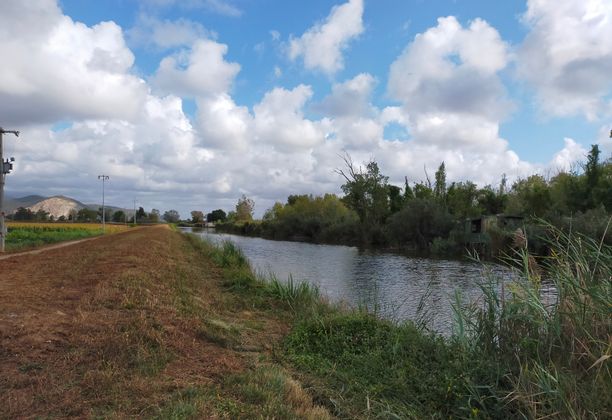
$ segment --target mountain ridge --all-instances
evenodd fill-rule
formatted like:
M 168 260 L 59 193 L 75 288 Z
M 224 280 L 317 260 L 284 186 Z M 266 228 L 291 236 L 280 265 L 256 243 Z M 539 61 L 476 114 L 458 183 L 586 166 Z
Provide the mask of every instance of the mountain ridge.
M 68 217 L 71 211 L 78 211 L 84 208 L 93 210 L 97 210 L 103 205 L 99 204 L 86 204 L 73 198 L 62 195 L 56 195 L 47 197 L 39 195 L 30 195 L 22 197 L 5 199 L 4 209 L 7 214 L 11 214 L 21 207 L 28 209 L 34 212 L 42 210 L 48 213 L 56 219 L 62 216 Z M 113 212 L 120 210 L 127 212 L 129 214 L 130 210 L 119 207 L 105 205 L 105 207 Z

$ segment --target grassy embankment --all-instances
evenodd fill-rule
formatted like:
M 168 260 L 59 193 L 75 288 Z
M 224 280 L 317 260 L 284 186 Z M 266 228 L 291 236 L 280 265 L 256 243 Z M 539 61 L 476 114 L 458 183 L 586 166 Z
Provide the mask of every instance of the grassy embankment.
M 0 283 L 0 405 L 0 418 L 130 418 L 327 418 L 327 412 L 314 404 L 309 396 L 282 366 L 271 362 L 288 328 L 287 314 L 291 313 L 290 306 L 277 300 L 273 288 L 247 296 L 238 291 L 252 280 L 247 280 L 231 267 L 237 261 L 232 253 L 213 253 L 200 241 L 190 239 L 162 226 L 134 230 L 124 235 L 110 235 L 76 246 L 50 250 L 36 255 L 24 255 L 0 261 L 0 273 L 12 273 L 2 276 Z M 210 258 L 227 267 L 220 269 Z
M 104 233 L 101 224 L 75 223 L 29 223 L 9 222 L 7 224 L 8 232 L 6 240 L 6 248 L 8 252 L 38 247 L 44 245 L 61 242 L 86 238 L 99 235 L 119 232 L 124 231 L 129 228 L 123 225 L 113 225 L 107 224 Z
M 504 290 L 496 277 L 482 285 L 483 297 L 481 302 L 470 304 L 457 299 L 455 333 L 447 340 L 408 323 L 396 325 L 363 312 L 336 308 L 321 303 L 316 291 L 302 284 L 260 281 L 254 277 L 240 252 L 227 243 L 220 249 L 206 250 L 216 263 L 225 268 L 226 286 L 256 303 L 259 295 L 272 296 L 285 303 L 292 311 L 292 329 L 283 342 L 283 350 L 276 359 L 292 370 L 312 393 L 316 401 L 340 418 L 424 418 L 605 418 L 612 414 L 612 248 L 585 237 L 567 235 L 550 227 L 552 257 L 540 261 L 540 267 L 534 268 L 533 259 L 525 252 L 517 253 L 513 263 L 522 268 L 522 280 Z M 556 305 L 542 292 L 541 275 L 544 270 L 557 291 Z
M 97 271 L 100 257 L 121 270 L 96 283 L 81 299 L 67 341 L 52 361 L 47 350 L 38 360 L 29 345 L 27 355 L 14 366 L 19 375 L 1 383 L 0 401 L 10 415 L 45 413 L 54 415 L 143 416 L 165 418 L 216 417 L 239 418 L 324 418 L 330 413 L 341 418 L 544 418 L 605 418 L 612 413 L 612 329 L 610 311 L 612 304 L 612 249 L 585 238 L 569 238 L 557 232 L 553 256 L 544 263 L 558 291 L 558 304 L 551 309 L 540 296 L 540 276 L 523 254 L 524 280 L 510 289 L 506 299 L 496 293 L 495 280 L 483 287 L 485 299 L 476 306 L 458 305 L 456 335 L 446 340 L 408 324 L 396 325 L 366 313 L 332 306 L 321 300 L 316 289 L 303 284 L 261 279 L 254 275 L 242 253 L 229 243 L 217 248 L 192 236 L 185 237 L 154 227 L 157 237 L 138 231 L 113 242 L 113 251 L 102 245 L 112 237 L 93 242 L 100 249 L 72 257 Z M 73 264 L 49 269 L 68 273 L 67 277 L 82 285 L 83 268 Z M 13 339 L 8 342 L 6 355 L 19 352 L 19 343 Z M 18 409 L 25 400 L 39 410 Z M 15 308 L 8 310 L 17 311 L 24 305 L 16 298 Z M 32 391 L 36 397 L 21 394 L 24 389 Z

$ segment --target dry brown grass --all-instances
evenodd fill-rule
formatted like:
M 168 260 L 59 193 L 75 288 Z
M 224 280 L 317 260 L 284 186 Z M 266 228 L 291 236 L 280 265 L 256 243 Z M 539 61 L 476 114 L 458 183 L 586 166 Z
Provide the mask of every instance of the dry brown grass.
M 233 393 L 225 381 L 229 376 L 240 377 L 248 383 L 250 370 L 259 369 L 259 360 L 265 359 L 288 327 L 273 314 L 254 309 L 245 310 L 234 297 L 220 287 L 222 279 L 220 270 L 197 252 L 183 236 L 164 227 L 160 226 L 136 230 L 34 255 L 24 255 L 0 261 L 0 418 L 51 417 L 165 417 L 226 418 L 238 416 L 259 417 L 258 406 L 244 406 L 242 395 Z M 288 391 L 280 402 L 291 417 L 306 418 L 320 417 L 308 396 L 288 377 Z

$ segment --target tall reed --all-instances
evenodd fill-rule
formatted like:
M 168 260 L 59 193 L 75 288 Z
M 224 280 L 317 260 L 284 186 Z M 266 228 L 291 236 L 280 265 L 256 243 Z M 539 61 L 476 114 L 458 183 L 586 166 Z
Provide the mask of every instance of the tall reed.
M 612 281 L 612 248 L 598 241 L 547 226 L 550 255 L 537 261 L 524 250 L 517 251 L 513 262 L 521 267 L 519 279 L 511 284 L 505 284 L 494 278 L 481 285 L 483 300 L 469 305 L 455 304 L 457 323 L 455 338 L 466 350 L 466 354 L 473 362 L 471 393 L 476 406 L 492 414 L 499 411 L 514 413 L 529 418 L 557 417 L 562 418 L 601 418 L 612 415 Z M 552 295 L 544 292 L 543 285 L 555 291 Z

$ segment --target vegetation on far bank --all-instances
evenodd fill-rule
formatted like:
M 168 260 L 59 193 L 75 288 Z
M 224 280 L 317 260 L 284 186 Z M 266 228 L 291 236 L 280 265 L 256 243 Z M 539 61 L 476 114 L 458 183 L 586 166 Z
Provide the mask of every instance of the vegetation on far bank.
M 6 239 L 6 249 L 8 252 L 38 247 L 44 245 L 72 240 L 83 239 L 89 237 L 120 232 L 128 228 L 123 225 L 116 225 L 106 224 L 104 231 L 101 224 L 77 223 L 38 223 L 8 222 L 7 227 L 8 231 Z
M 487 185 L 481 188 L 471 181 L 447 183 L 445 164 L 441 164 L 431 181 L 411 183 L 406 179 L 403 188 L 389 183 L 389 178 L 382 174 L 376 162 L 371 161 L 363 168 L 353 163 L 349 155 L 345 157 L 345 168 L 338 171 L 345 181 L 341 187 L 345 195 L 340 198 L 330 194 L 322 196 L 302 195 L 290 195 L 285 203 L 277 203 L 266 212 L 262 220 L 252 220 L 254 202 L 243 196 L 239 201 L 234 212 L 229 213 L 226 221 L 216 224 L 217 229 L 234 233 L 278 239 L 291 239 L 317 242 L 405 248 L 437 254 L 462 254 L 471 241 L 471 231 L 465 220 L 491 215 L 509 215 L 520 221 L 521 232 L 531 238 L 529 246 L 533 253 L 547 254 L 547 242 L 541 239 L 547 232 L 539 227 L 538 220 L 544 220 L 567 232 L 579 232 L 592 237 L 603 237 L 606 244 L 612 244 L 612 232 L 604 230 L 612 211 L 612 159 L 602 160 L 598 146 L 594 144 L 584 164 L 569 172 L 561 172 L 550 178 L 534 175 L 518 180 L 509 188 L 504 175 L 498 186 Z M 486 252 L 492 255 L 501 255 L 509 251 L 517 232 L 517 224 L 492 224 L 481 238 Z

